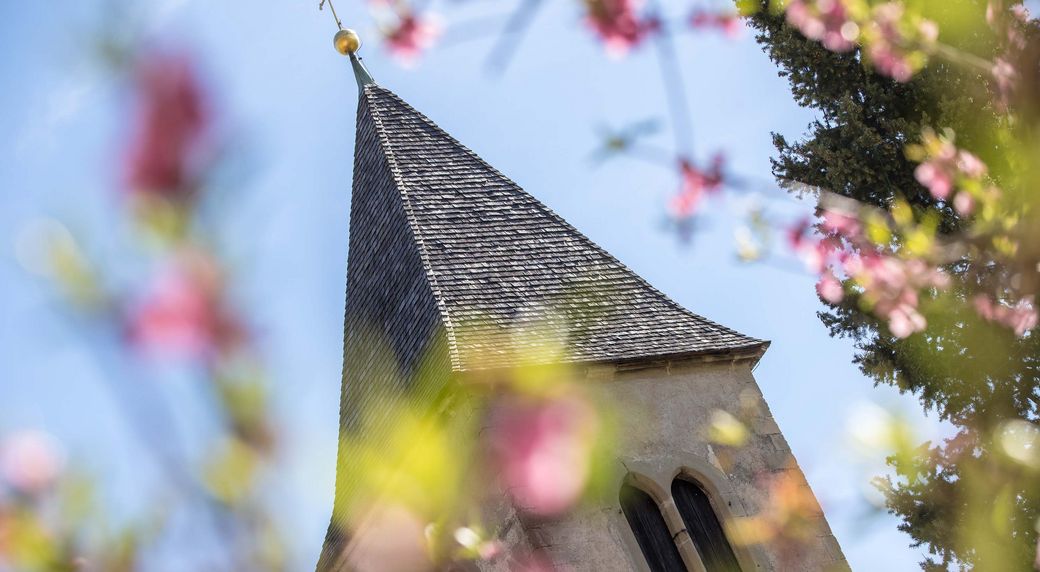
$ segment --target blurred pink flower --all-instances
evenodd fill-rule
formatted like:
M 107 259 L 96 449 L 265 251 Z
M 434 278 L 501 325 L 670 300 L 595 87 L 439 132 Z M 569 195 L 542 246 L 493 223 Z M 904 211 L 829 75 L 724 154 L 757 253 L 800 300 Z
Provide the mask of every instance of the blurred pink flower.
M 732 12 L 725 12 L 709 11 L 698 9 L 691 14 L 689 21 L 690 27 L 694 29 L 715 29 L 721 32 L 726 36 L 732 38 L 739 35 L 743 27 L 739 14 Z
M 917 166 L 915 170 L 915 177 L 919 183 L 926 187 L 936 199 L 946 201 L 954 193 L 956 184 L 964 179 L 979 181 L 987 172 L 987 166 L 975 155 L 965 150 L 959 150 L 949 139 L 937 138 L 932 135 L 930 143 L 938 148 L 931 150 L 928 159 Z M 969 214 L 975 204 L 971 196 L 961 199 L 960 206 L 956 204 L 957 199 L 966 195 L 963 191 L 954 195 L 954 205 L 961 214 Z
M 994 61 L 991 71 L 993 78 L 993 85 L 995 89 L 997 101 L 1004 110 L 1009 104 L 1017 79 L 1018 73 L 1014 66 L 1004 57 L 998 57 Z
M 869 44 L 867 52 L 875 68 L 881 73 L 901 82 L 909 81 L 913 74 L 913 69 L 907 58 L 907 54 L 900 46 L 906 41 L 899 29 L 899 23 L 903 15 L 903 6 L 894 2 L 888 2 L 875 7 L 872 24 L 877 33 Z
M 911 33 L 904 33 L 904 8 L 901 2 L 886 2 L 873 7 L 870 25 L 872 33 L 866 46 L 868 56 L 877 71 L 898 81 L 905 82 L 911 79 L 915 71 L 912 59 L 920 54 L 920 49 L 933 43 L 937 40 L 939 32 L 938 26 L 932 21 L 920 20 Z
M 843 299 L 844 293 L 841 282 L 834 276 L 833 272 L 828 270 L 822 274 L 816 286 L 816 290 L 819 296 L 826 301 L 835 304 L 839 302 Z
M 788 228 L 786 235 L 789 245 L 793 250 L 798 251 L 809 239 L 808 234 L 812 228 L 811 223 L 808 217 L 803 217 L 796 223 Z
M 385 32 L 386 44 L 391 54 L 404 64 L 409 65 L 414 63 L 422 53 L 434 45 L 441 32 L 441 27 L 435 18 L 427 16 L 418 16 L 413 13 L 407 13 L 399 17 L 396 25 Z
M 7 436 L 0 444 L 0 477 L 3 483 L 23 494 L 34 495 L 44 492 L 55 484 L 63 468 L 64 463 L 60 448 L 53 438 L 44 432 L 33 430 L 24 430 Z
M 808 218 L 804 218 L 789 228 L 786 233 L 789 246 L 810 271 L 819 274 L 823 273 L 828 261 L 836 251 L 837 243 L 831 239 L 819 239 L 810 235 L 813 226 Z
M 916 332 L 923 331 L 927 325 L 925 318 L 918 312 L 915 305 L 905 304 L 900 304 L 887 311 L 888 327 L 892 334 L 898 338 L 905 338 Z
M 971 179 L 978 179 L 985 175 L 987 171 L 986 165 L 976 155 L 964 150 L 958 150 L 956 165 L 959 172 L 964 176 Z
M 237 323 L 221 305 L 221 281 L 218 268 L 213 260 L 201 252 L 185 253 L 157 275 L 142 302 L 133 307 L 128 318 L 128 331 L 132 342 L 143 350 L 160 355 L 198 359 L 214 357 L 218 350 L 230 347 L 239 339 L 241 331 Z
M 890 44 L 879 42 L 875 42 L 870 45 L 868 52 L 870 55 L 870 59 L 874 66 L 879 72 L 892 78 L 899 82 L 907 82 L 912 78 L 914 70 L 907 59 L 905 54 L 895 48 Z
M 788 230 L 788 239 L 792 248 L 803 260 L 808 268 L 819 275 L 815 290 L 824 301 L 838 304 L 844 297 L 844 286 L 830 265 L 852 280 L 854 287 L 861 289 L 863 301 L 869 304 L 873 313 L 886 321 L 893 335 L 902 338 L 925 329 L 927 322 L 917 309 L 919 289 L 928 288 L 944 288 L 948 286 L 948 276 L 940 269 L 916 258 L 907 260 L 880 252 L 862 236 L 860 224 L 857 218 L 826 210 L 822 227 L 840 234 L 851 242 L 851 246 L 842 245 L 833 235 L 818 239 L 808 236 L 811 226 L 807 218 Z
M 381 504 L 366 512 L 364 521 L 358 524 L 352 532 L 352 536 L 346 552 L 346 569 L 358 572 L 420 572 L 434 569 L 429 553 L 426 532 L 427 524 L 408 508 L 394 504 Z
M 1013 305 L 1008 305 L 993 301 L 990 297 L 980 293 L 972 300 L 976 311 L 980 316 L 988 321 L 999 323 L 1011 329 L 1020 337 L 1037 326 L 1038 322 L 1038 311 L 1031 296 L 1025 297 L 1019 300 Z
M 955 195 L 953 203 L 956 211 L 963 216 L 968 216 L 974 211 L 975 205 L 975 199 L 969 192 L 960 192 Z
M 499 472 L 505 489 L 522 508 L 538 515 L 555 515 L 567 510 L 579 500 L 590 476 L 593 450 L 597 436 L 599 420 L 595 409 L 585 400 L 573 396 L 541 400 L 529 400 L 516 397 L 506 398 L 495 406 L 490 416 L 489 441 L 493 465 Z
M 153 54 L 140 61 L 137 67 L 134 86 L 137 98 L 137 111 L 126 161 L 126 181 L 132 192 L 161 194 L 167 196 L 177 196 L 186 193 L 200 161 L 203 139 L 209 123 L 206 102 L 200 84 L 188 58 L 181 55 Z
M 803 247 L 797 252 L 807 267 L 813 271 L 818 273 L 823 271 L 826 266 L 826 262 L 833 251 L 829 242 L 822 240 L 815 240 L 803 242 Z
M 726 158 L 721 154 L 716 154 L 711 164 L 707 169 L 701 169 L 685 158 L 679 161 L 680 180 L 680 192 L 673 198 L 669 205 L 672 216 L 680 220 L 692 217 L 696 212 L 702 200 L 706 194 L 713 194 L 721 189 L 724 181 L 723 170 Z
M 950 173 L 935 161 L 928 161 L 918 165 L 915 170 L 915 177 L 919 183 L 927 188 L 936 199 L 945 200 L 948 198 L 953 187 L 953 179 Z
M 822 226 L 826 231 L 839 234 L 851 239 L 859 235 L 861 231 L 861 224 L 857 217 L 840 211 L 829 209 L 825 209 L 822 214 Z
M 801 31 L 807 38 L 819 41 L 829 50 L 837 52 L 843 52 L 851 50 L 854 46 L 855 37 L 852 32 L 857 28 L 849 19 L 849 14 L 842 0 L 791 0 L 786 9 L 786 18 L 789 24 Z
M 681 193 L 672 198 L 669 204 L 669 211 L 674 218 L 681 220 L 687 219 L 693 216 L 698 209 L 701 197 L 701 194 Z
M 654 18 L 642 17 L 636 13 L 643 3 L 639 0 L 585 0 L 587 11 L 586 22 L 603 42 L 608 54 L 615 56 L 621 56 L 640 44 L 648 37 L 660 29 L 660 22 Z
M 950 280 L 942 270 L 917 259 L 904 260 L 893 256 L 873 253 L 857 258 L 854 264 L 846 264 L 845 269 L 862 287 L 864 299 L 871 304 L 876 315 L 887 320 L 890 330 L 895 337 L 903 338 L 926 329 L 927 322 L 917 309 L 919 299 L 918 290 L 925 288 L 946 288 Z
M 504 547 L 502 542 L 498 540 L 490 540 L 480 544 L 478 548 L 478 556 L 482 561 L 495 560 L 504 553 Z

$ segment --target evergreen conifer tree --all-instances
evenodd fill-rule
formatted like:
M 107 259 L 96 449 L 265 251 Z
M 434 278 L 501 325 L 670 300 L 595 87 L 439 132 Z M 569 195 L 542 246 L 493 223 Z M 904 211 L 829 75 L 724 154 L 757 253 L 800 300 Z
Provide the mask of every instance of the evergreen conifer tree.
M 941 443 L 925 443 L 912 455 L 895 455 L 888 460 L 895 475 L 877 482 L 884 492 L 888 510 L 903 520 L 899 528 L 930 553 L 921 567 L 928 571 L 960 568 L 1022 570 L 1033 568 L 1040 512 L 1040 484 L 1009 457 L 1003 442 L 1019 421 L 1036 423 L 1040 414 L 1040 335 L 1017 337 L 1010 330 L 979 321 L 970 308 L 966 270 L 976 261 L 964 258 L 946 267 L 953 281 L 949 289 L 921 307 L 929 322 L 927 330 L 904 339 L 893 336 L 884 322 L 861 308 L 854 293 L 818 314 L 833 335 L 853 339 L 856 347 L 855 364 L 878 384 L 890 385 L 917 397 L 924 408 L 956 426 L 957 436 Z M 785 23 L 783 16 L 762 9 L 750 19 L 758 40 L 788 82 L 797 103 L 818 113 L 805 135 L 795 142 L 774 134 L 777 155 L 772 161 L 774 175 L 794 193 L 818 187 L 880 208 L 889 208 L 898 196 L 908 201 L 918 213 L 930 210 L 940 213 L 940 231 L 951 232 L 963 224 L 954 209 L 935 200 L 914 178 L 915 163 L 906 158 L 905 146 L 918 140 L 925 128 L 954 130 L 957 144 L 983 158 L 998 181 L 1012 177 L 1000 135 L 1002 118 L 988 93 L 988 77 L 935 61 L 909 83 L 895 82 L 864 65 L 858 52 L 833 53 Z M 993 38 L 979 33 L 962 38 L 975 54 L 992 55 L 996 48 Z M 981 23 L 986 3 L 957 2 L 959 10 L 972 10 Z

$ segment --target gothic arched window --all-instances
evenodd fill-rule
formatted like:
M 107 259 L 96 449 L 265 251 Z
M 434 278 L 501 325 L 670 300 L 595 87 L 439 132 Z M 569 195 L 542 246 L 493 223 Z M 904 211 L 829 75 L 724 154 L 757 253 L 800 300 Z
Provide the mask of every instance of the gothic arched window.
M 620 501 L 623 512 L 651 571 L 656 572 L 681 572 L 686 570 L 679 552 L 673 540 L 672 536 L 655 500 L 647 493 L 626 483 L 620 490 Z
M 701 558 L 706 572 L 739 572 L 740 568 L 733 550 L 725 535 L 723 528 L 711 504 L 708 496 L 700 485 L 680 476 L 674 480 L 671 487 L 673 499 L 685 525 L 688 533 Z

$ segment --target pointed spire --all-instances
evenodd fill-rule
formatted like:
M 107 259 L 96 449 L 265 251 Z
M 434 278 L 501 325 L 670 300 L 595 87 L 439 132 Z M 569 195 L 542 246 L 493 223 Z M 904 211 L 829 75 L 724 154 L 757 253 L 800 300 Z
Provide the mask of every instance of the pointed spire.
M 350 57 L 351 63 L 359 89 L 363 90 L 365 85 L 374 84 L 374 80 L 356 53 L 362 45 L 361 40 L 357 32 L 351 29 L 341 29 L 334 35 L 334 47 L 341 53 Z
M 446 329 L 452 366 L 459 371 L 513 366 L 525 359 L 531 335 L 567 344 L 570 362 L 632 361 L 704 354 L 761 354 L 768 342 L 753 339 L 686 310 L 646 282 L 541 203 L 386 88 L 374 84 L 363 89 L 358 120 L 357 152 L 362 157 L 379 157 L 380 172 L 355 162 L 355 201 L 377 183 L 391 189 L 389 207 L 373 209 L 351 220 L 351 232 L 370 224 L 381 225 L 390 210 L 403 212 L 410 231 L 405 233 L 417 250 Z M 391 268 L 410 268 L 391 256 L 403 248 L 389 243 L 375 246 L 380 262 L 347 270 L 370 273 Z M 379 279 L 372 281 L 380 295 L 394 296 L 385 303 L 391 308 L 411 308 L 412 301 Z M 536 315 L 543 307 L 559 314 L 561 321 L 542 324 Z M 401 233 L 379 235 L 383 241 L 399 241 Z M 356 287 L 350 296 L 362 296 Z
M 359 90 L 363 90 L 365 85 L 374 84 L 374 80 L 364 65 L 361 59 L 352 53 L 350 57 L 356 80 L 358 84 Z

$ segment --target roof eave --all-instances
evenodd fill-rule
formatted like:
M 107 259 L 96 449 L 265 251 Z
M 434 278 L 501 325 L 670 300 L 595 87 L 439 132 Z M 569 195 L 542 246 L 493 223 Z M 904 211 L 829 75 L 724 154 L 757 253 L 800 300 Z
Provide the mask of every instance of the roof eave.
M 604 360 L 593 362 L 576 362 L 591 365 L 612 365 L 619 371 L 629 371 L 641 369 L 674 365 L 681 363 L 737 362 L 750 361 L 752 369 L 756 367 L 771 343 L 770 341 L 756 340 L 755 342 L 739 347 L 675 353 Z
M 619 372 L 673 366 L 684 363 L 741 362 L 750 362 L 752 370 L 755 368 L 772 342 L 763 340 L 756 340 L 744 346 L 697 351 L 660 354 L 632 357 L 622 357 L 602 359 L 581 359 L 563 360 L 557 363 L 573 366 L 593 368 L 602 367 L 610 367 Z M 496 365 L 481 367 L 457 367 L 453 368 L 457 374 L 467 374 L 490 375 L 526 366 L 538 367 L 552 364 L 546 363 L 532 363 L 515 365 Z

